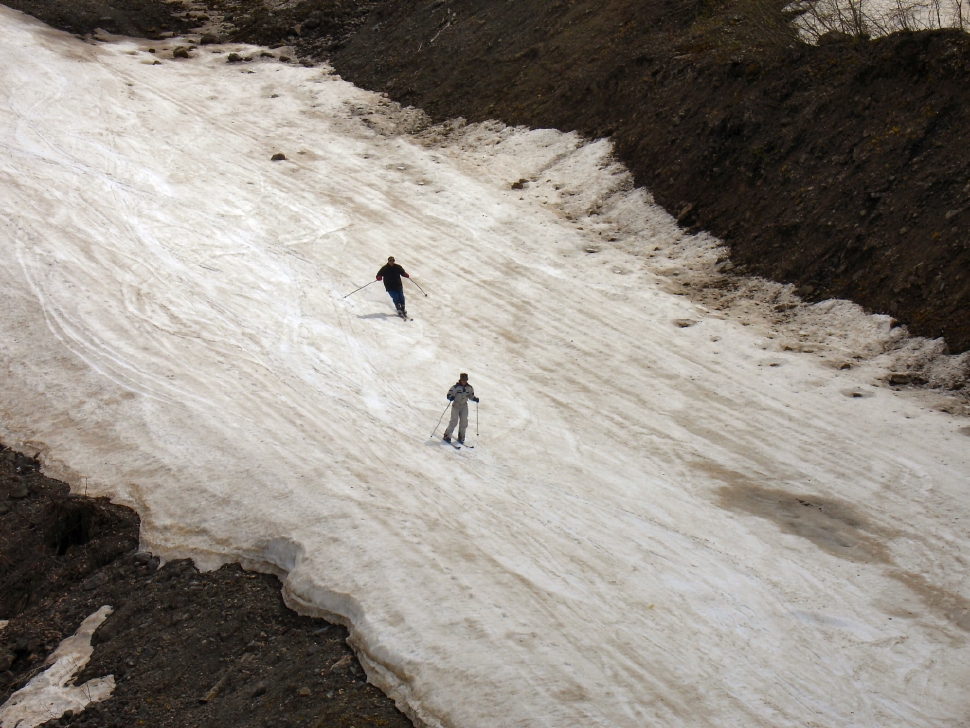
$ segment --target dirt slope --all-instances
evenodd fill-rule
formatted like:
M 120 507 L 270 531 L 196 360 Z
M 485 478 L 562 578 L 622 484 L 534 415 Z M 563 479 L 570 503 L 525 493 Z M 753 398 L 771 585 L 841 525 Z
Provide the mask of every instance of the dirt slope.
M 689 226 L 710 230 L 731 244 L 733 260 L 751 272 L 798 285 L 809 298 L 845 297 L 901 320 L 916 334 L 945 337 L 955 353 L 970 348 L 970 36 L 955 32 L 909 33 L 858 44 L 848 42 L 778 49 L 741 9 L 724 3 L 710 14 L 698 3 L 627 0 L 564 0 L 540 3 L 482 3 L 471 0 L 402 0 L 379 6 L 364 25 L 334 57 L 336 69 L 358 85 L 386 91 L 393 99 L 423 108 L 438 120 L 461 115 L 470 121 L 496 118 L 508 123 L 576 130 L 593 137 L 613 135 L 619 156 L 656 198 Z
M 377 688 L 369 684 L 347 641 L 345 628 L 298 615 L 283 605 L 279 580 L 272 576 L 244 572 L 236 565 L 201 574 L 187 561 L 170 562 L 161 568 L 151 554 L 137 551 L 139 518 L 131 509 L 70 493 L 66 484 L 43 477 L 36 460 L 0 446 L 0 619 L 11 623 L 0 630 L 0 705 L 44 667 L 47 656 L 91 614 L 107 603 L 115 609 L 94 635 L 95 652 L 75 683 L 112 674 L 118 683 L 110 699 L 60 720 L 53 719 L 46 725 L 100 728 L 218 726 L 252 727 L 323 726 L 381 726 L 405 728 L 411 724 Z

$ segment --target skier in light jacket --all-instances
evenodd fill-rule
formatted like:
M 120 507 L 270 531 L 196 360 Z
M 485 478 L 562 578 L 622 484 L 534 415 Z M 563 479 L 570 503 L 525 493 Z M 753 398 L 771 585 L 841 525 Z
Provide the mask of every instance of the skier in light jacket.
M 468 382 L 468 377 L 467 373 L 461 373 L 458 382 L 450 388 L 447 394 L 447 399 L 452 402 L 450 422 L 443 436 L 443 441 L 450 443 L 452 434 L 457 424 L 458 427 L 458 443 L 464 443 L 468 417 L 468 400 L 479 402 L 479 398 L 474 395 L 474 389 Z

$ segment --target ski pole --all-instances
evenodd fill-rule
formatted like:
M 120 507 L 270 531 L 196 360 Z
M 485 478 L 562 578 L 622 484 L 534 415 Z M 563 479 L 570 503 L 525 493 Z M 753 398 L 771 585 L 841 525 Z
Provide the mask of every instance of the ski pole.
M 476 402 L 476 437 L 480 436 L 479 435 L 479 404 L 480 403 Z
M 419 284 L 412 279 L 408 278 L 413 283 L 418 287 L 425 296 L 426 297 L 429 295 L 423 290 Z
M 447 410 L 450 405 L 450 404 L 451 403 L 447 404 L 441 415 L 434 429 L 431 434 L 432 438 L 434 436 L 438 426 L 439 426 L 441 421 L 443 418 L 444 414 Z
M 346 298 L 360 290 L 376 282 L 376 278 L 375 280 L 370 282 L 367 284 L 356 289 L 350 293 L 342 298 Z

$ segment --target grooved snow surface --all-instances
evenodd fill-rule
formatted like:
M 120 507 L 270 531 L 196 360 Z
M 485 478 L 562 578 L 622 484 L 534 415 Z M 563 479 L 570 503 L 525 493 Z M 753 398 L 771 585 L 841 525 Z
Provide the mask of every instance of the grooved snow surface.
M 967 499 L 970 458 L 960 423 L 870 383 L 863 371 L 827 369 L 812 355 L 776 352 L 768 363 L 764 334 L 675 295 L 645 266 L 646 249 L 690 242 L 641 192 L 624 198 L 640 228 L 610 248 L 591 218 L 567 219 L 572 198 L 589 204 L 624 176 L 608 164 L 608 146 L 554 133 L 488 129 L 431 142 L 385 130 L 408 115 L 323 71 L 258 61 L 239 67 L 201 47 L 190 60 L 152 65 L 147 41 L 91 46 L 0 8 L 0 360 L 0 430 L 7 443 L 42 450 L 47 471 L 139 509 L 145 546 L 169 557 L 189 554 L 210 567 L 229 559 L 286 573 L 289 603 L 343 618 L 371 676 L 417 719 L 431 726 L 958 726 L 970 720 L 965 688 L 970 680 Z M 458 371 L 468 371 L 482 401 L 479 447 L 457 452 L 428 438 Z M 393 253 L 430 295 L 407 288 L 412 322 L 398 320 L 378 283 L 345 300 Z M 562 182 L 545 197 L 508 186 L 528 173 Z

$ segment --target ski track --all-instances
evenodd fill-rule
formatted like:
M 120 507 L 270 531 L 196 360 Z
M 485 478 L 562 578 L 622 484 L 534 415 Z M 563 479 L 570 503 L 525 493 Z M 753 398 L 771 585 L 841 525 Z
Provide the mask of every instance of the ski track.
M 138 508 L 144 545 L 167 558 L 189 555 L 208 568 L 232 560 L 283 575 L 290 605 L 343 620 L 370 676 L 418 722 L 430 726 L 960 726 L 970 721 L 964 687 L 970 679 L 967 498 L 970 451 L 956 421 L 882 388 L 855 400 L 841 391 L 870 384 L 865 372 L 827 369 L 809 355 L 767 351 L 762 333 L 667 292 L 639 254 L 654 242 L 683 240 L 671 218 L 642 201 L 643 227 L 628 245 L 585 254 L 602 237 L 577 225 L 570 206 L 595 198 L 611 171 L 607 144 L 546 131 L 477 132 L 435 144 L 375 130 L 363 119 L 384 102 L 327 72 L 266 62 L 230 65 L 207 47 L 176 63 L 160 41 L 88 45 L 0 6 L 0 241 L 7 264 L 0 274 L 0 432 L 8 444 L 41 450 L 47 472 Z M 474 451 L 453 452 L 427 436 L 459 371 L 468 371 L 481 399 L 481 437 Z M 379 283 L 344 300 L 392 253 L 429 293 L 406 288 L 413 322 L 399 321 Z M 561 176 L 572 185 L 545 200 L 509 190 L 509 183 L 530 172 Z

